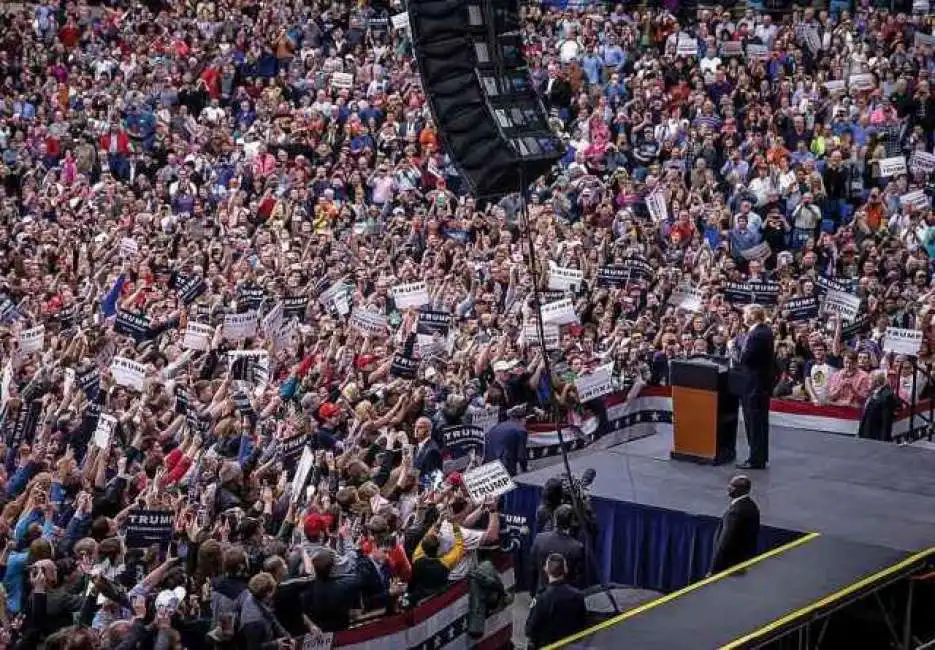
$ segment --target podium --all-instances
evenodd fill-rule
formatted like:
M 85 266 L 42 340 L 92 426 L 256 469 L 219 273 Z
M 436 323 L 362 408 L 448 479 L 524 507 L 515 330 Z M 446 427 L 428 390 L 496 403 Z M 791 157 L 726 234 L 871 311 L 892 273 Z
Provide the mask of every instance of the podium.
M 674 442 L 670 455 L 672 459 L 708 464 L 719 464 L 734 461 L 736 454 L 736 437 L 738 422 L 739 399 L 729 387 L 730 372 L 727 358 L 698 357 L 689 359 L 670 361 L 670 381 L 672 394 Z

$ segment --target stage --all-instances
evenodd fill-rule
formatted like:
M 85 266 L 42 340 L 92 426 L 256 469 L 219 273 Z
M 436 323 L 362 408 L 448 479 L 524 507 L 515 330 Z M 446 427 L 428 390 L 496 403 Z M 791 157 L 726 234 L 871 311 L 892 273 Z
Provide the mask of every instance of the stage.
M 768 470 L 747 472 L 753 481 L 753 496 L 761 510 L 762 523 L 774 529 L 803 533 L 816 531 L 853 541 L 913 552 L 935 544 L 935 451 L 926 448 L 820 434 L 803 430 L 772 427 L 770 438 L 770 464 Z M 594 468 L 597 474 L 589 492 L 596 501 L 625 502 L 647 507 L 719 519 L 728 505 L 727 482 L 738 471 L 732 465 L 708 466 L 668 460 L 672 441 L 670 435 L 654 435 L 571 460 L 572 472 L 578 475 L 587 468 Z M 515 478 L 521 490 L 538 491 L 547 479 L 560 473 L 560 464 Z M 747 447 L 738 440 L 738 456 L 745 457 Z
M 672 434 L 658 434 L 572 459 L 571 466 L 577 476 L 590 467 L 598 473 L 588 493 L 599 525 L 592 568 L 604 581 L 666 592 L 668 596 L 606 622 L 579 643 L 584 647 L 749 647 L 738 641 L 787 618 L 786 625 L 797 625 L 796 611 L 820 612 L 844 597 L 858 597 L 883 586 L 879 576 L 903 578 L 926 563 L 929 548 L 935 545 L 935 452 L 929 449 L 773 427 L 770 438 L 770 468 L 746 473 L 753 479 L 753 496 L 761 510 L 760 557 L 741 575 L 707 577 L 716 527 L 729 502 L 726 489 L 729 478 L 739 472 L 731 464 L 715 467 L 668 460 Z M 558 465 L 516 477 L 518 488 L 506 497 L 505 511 L 534 521 L 541 485 L 562 470 Z M 679 646 L 680 628 L 690 645 Z M 709 638 L 695 635 L 710 625 Z M 737 454 L 745 458 L 746 447 L 740 443 Z M 715 612 L 730 612 L 714 623 Z M 655 645 L 646 640 L 654 634 L 660 639 Z

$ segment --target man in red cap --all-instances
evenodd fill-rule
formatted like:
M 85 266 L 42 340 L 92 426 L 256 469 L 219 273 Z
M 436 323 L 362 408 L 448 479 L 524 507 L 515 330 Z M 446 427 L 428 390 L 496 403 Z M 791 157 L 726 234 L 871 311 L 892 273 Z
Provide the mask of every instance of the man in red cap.
M 342 413 L 340 406 L 332 402 L 324 402 L 319 408 L 317 413 L 319 422 L 316 438 L 318 448 L 329 450 L 333 449 L 336 441 L 339 437 L 337 431 L 340 426 L 340 420 Z

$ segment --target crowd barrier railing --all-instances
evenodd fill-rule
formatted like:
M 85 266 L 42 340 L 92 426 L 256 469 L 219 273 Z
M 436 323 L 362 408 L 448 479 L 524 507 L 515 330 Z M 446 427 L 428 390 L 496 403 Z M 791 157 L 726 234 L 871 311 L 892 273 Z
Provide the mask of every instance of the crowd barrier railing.
M 469 602 L 467 578 L 454 583 L 445 591 L 424 601 L 411 609 L 400 613 L 381 617 L 370 622 L 333 634 L 330 647 L 345 650 L 430 650 L 440 648 L 473 648 L 479 650 L 497 650 L 508 646 L 512 635 L 512 607 L 508 606 L 488 615 L 483 636 L 479 639 L 470 639 L 467 633 L 468 606 Z M 515 577 L 512 554 L 501 553 L 492 557 L 505 587 L 514 587 Z
M 645 387 L 639 395 L 628 402 L 624 393 L 613 393 L 600 398 L 605 417 L 591 415 L 578 421 L 566 422 L 561 426 L 566 447 L 570 452 L 594 445 L 604 448 L 656 433 L 671 433 L 673 420 L 671 388 L 663 386 Z M 862 410 L 856 407 L 831 405 L 817 406 L 805 401 L 772 398 L 770 408 L 770 425 L 775 426 L 854 436 L 858 433 Z M 927 425 L 918 415 L 929 412 L 933 400 L 925 399 L 910 407 L 901 408 L 895 415 L 892 435 L 895 440 L 916 439 L 925 432 Z M 552 423 L 532 422 L 529 426 L 529 456 L 534 460 L 558 455 L 560 451 L 555 427 Z

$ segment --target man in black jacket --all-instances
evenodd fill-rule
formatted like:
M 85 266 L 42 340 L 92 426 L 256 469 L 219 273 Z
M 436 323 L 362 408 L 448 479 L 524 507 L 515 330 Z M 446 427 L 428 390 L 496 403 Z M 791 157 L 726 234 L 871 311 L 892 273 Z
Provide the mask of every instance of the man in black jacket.
M 556 509 L 554 516 L 554 525 L 553 530 L 536 534 L 531 551 L 532 562 L 530 574 L 530 590 L 533 595 L 550 581 L 545 569 L 547 558 L 556 554 L 561 555 L 565 561 L 564 580 L 577 587 L 583 587 L 585 579 L 584 563 L 584 545 L 570 534 L 576 519 L 571 505 L 563 504 Z
M 310 620 L 324 632 L 334 632 L 344 630 L 350 626 L 350 610 L 360 608 L 360 589 L 359 580 L 356 575 L 348 576 L 333 575 L 334 563 L 334 552 L 323 548 L 311 558 L 316 578 L 305 594 L 303 610 Z
M 875 371 L 871 376 L 871 393 L 864 406 L 857 437 L 885 441 L 892 441 L 892 429 L 895 412 L 902 405 L 901 401 L 887 382 L 886 374 L 881 371 Z
M 566 582 L 567 569 L 565 559 L 559 553 L 550 554 L 541 568 L 548 577 L 548 586 L 536 595 L 531 604 L 525 628 L 526 635 L 529 640 L 527 647 L 531 650 L 544 647 L 569 636 L 585 628 L 587 624 L 587 611 L 583 593 Z
M 747 461 L 737 465 L 741 469 L 765 469 L 768 460 L 769 428 L 769 409 L 774 379 L 774 336 L 771 328 L 765 321 L 765 313 L 762 307 L 754 304 L 747 307 L 744 313 L 745 324 L 750 328 L 743 342 L 740 358 L 740 364 L 746 380 L 746 391 L 741 400 L 749 449 L 749 457 Z
M 548 70 L 548 77 L 540 83 L 539 91 L 546 108 L 550 111 L 554 111 L 559 113 L 566 112 L 562 119 L 567 119 L 567 112 L 572 102 L 573 94 L 570 84 L 564 77 L 564 75 L 559 65 L 554 63 L 549 65 Z
M 718 573 L 752 558 L 756 555 L 760 521 L 759 509 L 750 496 L 752 484 L 747 476 L 739 475 L 732 478 L 729 484 L 728 491 L 731 501 L 729 508 L 723 516 L 715 536 L 715 548 L 710 573 Z
M 827 204 L 830 209 L 826 211 L 825 216 L 833 220 L 836 226 L 841 222 L 841 211 L 840 207 L 847 199 L 849 188 L 849 174 L 847 168 L 843 164 L 841 152 L 836 151 L 830 155 L 827 165 L 822 174 L 827 196 Z

